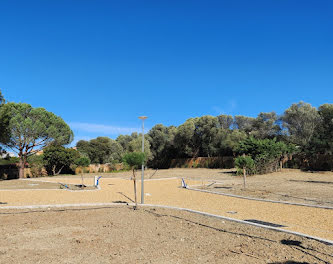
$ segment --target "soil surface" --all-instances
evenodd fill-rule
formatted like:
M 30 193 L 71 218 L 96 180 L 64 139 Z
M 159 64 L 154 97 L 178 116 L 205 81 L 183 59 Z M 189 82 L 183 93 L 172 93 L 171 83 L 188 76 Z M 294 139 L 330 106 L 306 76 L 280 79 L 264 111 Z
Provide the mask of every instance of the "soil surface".
M 333 172 L 306 172 L 295 169 L 283 169 L 283 171 L 269 174 L 261 175 L 247 176 L 247 182 L 246 189 L 243 188 L 243 176 L 237 176 L 235 169 L 210 169 L 198 168 L 194 169 L 188 168 L 186 169 L 150 170 L 145 171 L 145 179 L 151 179 L 168 178 L 172 177 L 201 180 L 202 183 L 200 188 L 207 189 L 212 191 L 243 196 L 280 201 L 285 201 L 306 204 L 326 206 L 333 207 Z M 130 179 L 132 172 L 120 172 L 118 173 L 85 174 L 85 177 L 92 177 L 95 175 L 101 175 L 107 178 L 121 178 Z M 141 178 L 140 172 L 138 170 L 138 178 Z M 71 177 L 78 177 L 76 176 L 68 176 Z
M 251 226 L 180 211 L 156 208 L 146 208 L 140 207 L 136 210 L 126 206 L 114 206 L 106 208 L 83 208 L 36 210 L 0 210 L 0 263 L 286 263 L 333 263 L 333 247 L 316 241 L 292 235 Z
M 171 206 L 181 208 L 187 208 L 199 211 L 241 220 L 262 221 L 275 224 L 288 231 L 293 231 L 333 241 L 333 210 L 327 209 L 249 200 L 226 196 L 189 190 L 181 187 L 181 177 L 185 178 L 187 184 L 191 186 L 199 186 L 211 184 L 215 177 L 225 177 L 241 184 L 242 180 L 223 171 L 219 170 L 191 169 L 158 171 L 153 177 L 145 179 L 145 191 L 144 196 L 146 204 Z M 0 190 L 0 205 L 1 211 L 11 206 L 41 205 L 56 204 L 95 204 L 119 202 L 131 203 L 135 200 L 133 193 L 133 181 L 128 180 L 132 174 L 126 173 L 122 176 L 118 173 L 107 177 L 103 177 L 100 181 L 100 189 L 77 191 L 70 191 L 63 189 L 13 190 Z M 80 177 L 61 176 L 33 179 L 35 183 L 44 181 L 77 185 L 83 183 Z M 88 186 L 93 185 L 94 180 L 91 174 L 84 178 L 84 184 Z M 137 197 L 140 202 L 141 181 L 137 181 L 137 188 L 138 192 Z M 288 171 L 280 174 L 283 176 L 288 175 Z M 330 174 L 323 174 L 324 177 L 330 177 Z M 214 174 L 205 176 L 204 172 Z M 154 171 L 147 171 L 147 176 Z M 203 175 L 201 180 L 198 175 Z M 222 184 L 228 180 L 222 180 Z
M 6 180 L 0 181 L 0 191 L 9 190 L 45 190 L 49 189 L 50 190 L 52 189 L 57 190 L 61 189 L 74 190 L 78 191 L 81 190 L 94 190 L 97 188 L 96 187 L 92 185 L 88 186 L 85 185 L 81 183 L 82 184 L 69 184 L 58 182 L 50 181 L 44 180 L 44 178 L 38 178 L 40 179 L 36 179 L 26 180 L 28 179 L 20 180 Z

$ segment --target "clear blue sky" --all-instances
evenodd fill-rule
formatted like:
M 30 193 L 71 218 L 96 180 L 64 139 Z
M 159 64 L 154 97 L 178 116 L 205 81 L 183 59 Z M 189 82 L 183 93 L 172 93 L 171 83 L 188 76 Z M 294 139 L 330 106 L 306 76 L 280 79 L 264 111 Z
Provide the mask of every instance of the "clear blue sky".
M 76 140 L 93 138 L 99 135 L 115 137 L 120 133 L 128 133 L 140 127 L 139 115 L 149 115 L 147 122 L 148 129 L 160 122 L 166 125 L 179 125 L 189 118 L 202 115 L 235 114 L 255 116 L 260 112 L 275 111 L 280 114 L 293 103 L 303 100 L 317 107 L 324 103 L 333 103 L 333 1 L 307 0 L 243 1 L 155 1 L 117 1 L 31 0 L 27 1 L 1 0 L 0 5 L 0 88 L 8 101 L 31 103 L 35 107 L 40 106 L 59 115 L 70 124 L 76 135 Z

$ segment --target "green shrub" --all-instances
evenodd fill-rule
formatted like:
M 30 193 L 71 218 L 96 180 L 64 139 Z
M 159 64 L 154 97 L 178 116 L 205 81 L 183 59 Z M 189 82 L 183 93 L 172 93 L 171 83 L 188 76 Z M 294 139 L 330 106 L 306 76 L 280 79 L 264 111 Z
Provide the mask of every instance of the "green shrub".
M 35 155 L 28 157 L 28 161 L 30 169 L 31 177 L 38 177 L 47 176 L 47 173 L 45 169 L 44 168 L 45 163 L 43 155 Z
M 237 153 L 240 155 L 246 155 L 252 158 L 254 162 L 255 171 L 251 172 L 261 174 L 272 172 L 278 168 L 280 162 L 285 155 L 290 155 L 296 151 L 295 145 L 287 144 L 283 142 L 277 142 L 275 138 L 273 139 L 258 139 L 250 137 L 240 142 L 237 148 Z
M 123 160 L 125 164 L 129 165 L 132 169 L 136 169 L 140 167 L 145 161 L 145 154 L 141 152 L 129 152 L 131 153 L 127 153 L 123 156 Z
M 248 175 L 256 173 L 255 172 L 255 163 L 253 159 L 249 156 L 240 156 L 235 159 L 235 165 L 237 169 L 237 173 L 239 174 L 243 174 L 244 167 Z

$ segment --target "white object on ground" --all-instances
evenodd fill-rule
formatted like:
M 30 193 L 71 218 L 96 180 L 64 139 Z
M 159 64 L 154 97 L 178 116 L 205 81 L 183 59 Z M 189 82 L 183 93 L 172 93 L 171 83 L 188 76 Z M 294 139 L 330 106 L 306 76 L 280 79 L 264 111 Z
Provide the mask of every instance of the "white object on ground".
M 183 177 L 182 179 L 182 183 L 181 181 L 182 185 L 182 188 L 187 188 L 187 184 L 185 182 Z
M 101 176 L 95 176 L 94 179 L 94 186 L 98 186 L 99 184 L 100 177 L 101 178 L 103 177 Z

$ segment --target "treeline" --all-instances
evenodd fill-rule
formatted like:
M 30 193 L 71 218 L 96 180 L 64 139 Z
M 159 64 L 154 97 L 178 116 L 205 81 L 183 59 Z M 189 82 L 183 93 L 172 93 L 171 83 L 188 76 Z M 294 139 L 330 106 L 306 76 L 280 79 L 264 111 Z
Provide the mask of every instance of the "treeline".
M 333 149 L 333 104 L 323 104 L 318 109 L 307 103 L 300 102 L 292 105 L 279 116 L 274 112 L 264 113 L 259 113 L 256 118 L 243 116 L 220 115 L 216 116 L 204 116 L 189 119 L 178 127 L 159 124 L 155 125 L 145 136 L 145 151 L 149 166 L 159 167 L 170 159 L 181 158 L 209 157 L 236 156 L 240 154 L 239 147 L 241 142 L 256 142 L 260 145 L 270 145 L 281 142 L 285 144 L 283 156 L 289 151 L 308 159 L 319 154 L 326 155 L 332 155 Z M 115 140 L 105 137 L 101 137 L 88 141 L 81 140 L 76 145 L 78 150 L 88 156 L 92 162 L 100 163 L 119 162 L 124 153 L 128 152 L 141 151 L 141 134 L 134 133 L 130 135 L 120 135 Z M 261 140 L 265 140 L 266 144 L 261 144 Z
M 292 105 L 279 116 L 274 112 L 260 113 L 255 117 L 225 115 L 190 118 L 177 127 L 158 124 L 151 128 L 145 136 L 145 160 L 148 167 L 160 168 L 168 166 L 170 160 L 177 159 L 203 157 L 235 157 L 239 168 L 246 168 L 249 173 L 263 173 L 273 171 L 296 154 L 302 166 L 312 167 L 313 161 L 324 160 L 316 169 L 333 170 L 333 104 L 322 104 L 318 109 L 307 103 L 300 102 Z M 62 118 L 42 108 L 34 108 L 30 105 L 23 103 L 5 102 L 0 90 L 0 153 L 5 152 L 1 145 L 17 153 L 19 172 L 20 177 L 24 177 L 24 168 L 29 164 L 35 164 L 35 170 L 38 176 L 45 168 L 48 174 L 56 174 L 66 171 L 74 171 L 77 166 L 83 166 L 90 163 L 118 163 L 123 161 L 126 153 L 141 152 L 142 140 L 142 135 L 137 133 L 129 135 L 120 135 L 115 140 L 107 137 L 100 137 L 87 141 L 82 140 L 76 143 L 77 151 L 62 147 L 71 143 L 73 139 L 73 132 Z M 0 161 L 4 164 L 11 164 L 15 159 L 9 158 Z M 35 156 L 42 150 L 44 154 L 39 157 Z M 296 161 L 294 165 L 299 166 Z

